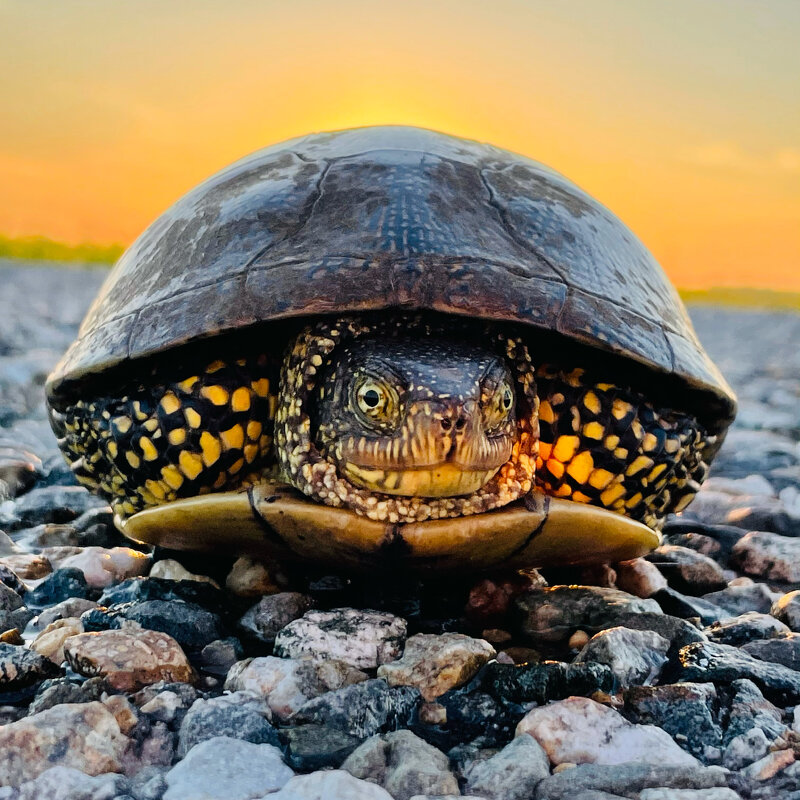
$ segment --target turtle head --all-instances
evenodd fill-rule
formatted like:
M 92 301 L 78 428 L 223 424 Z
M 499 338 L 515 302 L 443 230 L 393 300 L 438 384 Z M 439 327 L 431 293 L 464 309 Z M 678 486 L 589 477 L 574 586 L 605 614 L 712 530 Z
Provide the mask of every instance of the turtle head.
M 445 339 L 393 338 L 380 336 L 347 343 L 338 348 L 319 381 L 311 414 L 316 430 L 316 445 L 322 456 L 336 464 L 339 473 L 355 486 L 385 494 L 437 498 L 472 494 L 489 482 L 510 458 L 516 434 L 516 397 L 513 377 L 506 362 L 490 350 Z

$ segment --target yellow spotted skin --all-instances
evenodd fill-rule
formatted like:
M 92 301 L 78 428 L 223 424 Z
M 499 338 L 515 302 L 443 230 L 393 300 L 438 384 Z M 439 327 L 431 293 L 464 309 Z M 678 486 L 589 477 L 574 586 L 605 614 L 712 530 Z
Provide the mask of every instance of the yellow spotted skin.
M 641 393 L 591 376 L 580 369 L 562 369 L 544 364 L 537 369 L 536 378 L 540 400 L 540 441 L 536 475 L 536 484 L 549 494 L 598 505 L 626 515 L 657 528 L 666 513 L 684 508 L 704 480 L 718 444 L 692 416 L 667 410 L 657 410 Z
M 143 380 L 126 388 L 116 397 L 101 397 L 68 406 L 54 428 L 59 427 L 60 444 L 79 481 L 108 499 L 116 513 L 124 517 L 153 505 L 209 492 L 235 489 L 258 478 L 272 467 L 272 419 L 278 382 L 277 365 L 261 354 L 230 362 L 220 359 L 187 366 L 174 380 L 161 380 L 157 369 L 149 384 Z

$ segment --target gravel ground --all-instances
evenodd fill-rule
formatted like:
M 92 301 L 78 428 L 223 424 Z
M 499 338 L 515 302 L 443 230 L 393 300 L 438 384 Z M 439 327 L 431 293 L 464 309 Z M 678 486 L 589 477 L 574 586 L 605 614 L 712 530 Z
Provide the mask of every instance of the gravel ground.
M 644 559 L 598 568 L 497 576 L 470 583 L 437 580 L 435 586 L 348 581 L 336 575 L 286 575 L 243 558 L 233 563 L 195 555 L 134 549 L 116 532 L 104 504 L 73 484 L 47 425 L 41 394 L 43 379 L 71 340 L 105 273 L 0 261 L 0 748 L 0 798 L 58 797 L 62 800 L 162 800 L 232 798 L 398 800 L 457 797 L 556 800 L 728 800 L 738 798 L 800 798 L 800 529 L 800 315 L 699 306 L 690 310 L 700 338 L 740 396 L 741 410 L 704 488 L 686 512 L 667 522 L 664 545 Z

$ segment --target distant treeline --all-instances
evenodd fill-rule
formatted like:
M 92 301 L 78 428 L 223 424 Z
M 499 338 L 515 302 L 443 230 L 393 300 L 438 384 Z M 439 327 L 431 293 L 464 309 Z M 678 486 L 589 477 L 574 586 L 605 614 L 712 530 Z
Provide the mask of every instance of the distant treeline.
M 69 262 L 79 262 L 97 264 L 112 264 L 118 259 L 125 248 L 118 244 L 103 245 L 88 243 L 73 245 L 63 243 L 39 236 L 15 237 L 8 237 L 0 235 L 0 257 L 34 260 Z
M 796 311 L 800 310 L 800 293 L 745 287 L 715 287 L 708 289 L 685 289 L 679 290 L 681 297 L 685 303 L 731 306 L 750 308 L 760 308 L 774 310 L 789 310 Z

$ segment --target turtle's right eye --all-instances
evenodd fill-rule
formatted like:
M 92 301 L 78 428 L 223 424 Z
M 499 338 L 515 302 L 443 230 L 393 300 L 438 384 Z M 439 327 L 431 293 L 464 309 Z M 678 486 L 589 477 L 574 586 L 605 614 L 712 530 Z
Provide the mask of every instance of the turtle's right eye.
M 355 384 L 353 399 L 355 408 L 362 420 L 370 425 L 383 427 L 395 423 L 399 408 L 399 398 L 397 393 L 389 383 L 383 380 L 370 376 L 362 379 Z

